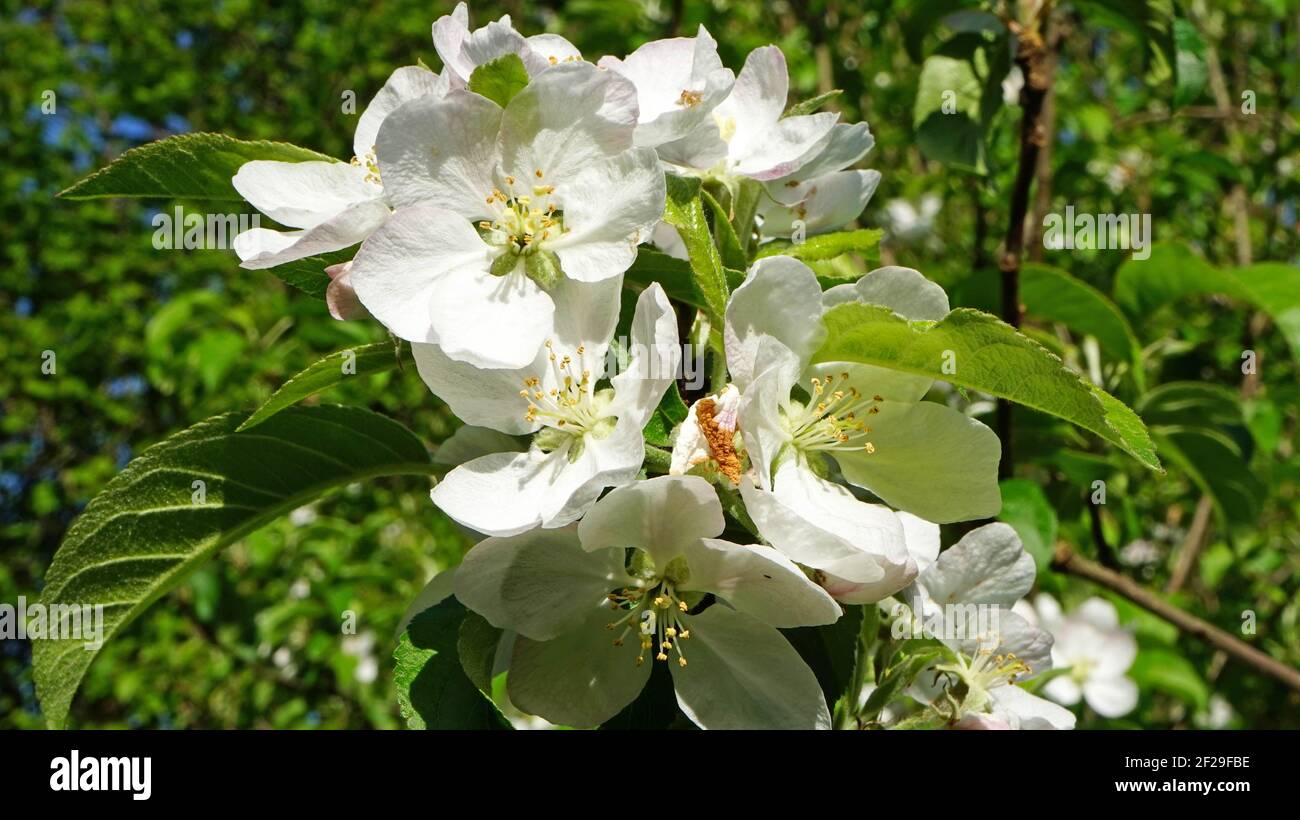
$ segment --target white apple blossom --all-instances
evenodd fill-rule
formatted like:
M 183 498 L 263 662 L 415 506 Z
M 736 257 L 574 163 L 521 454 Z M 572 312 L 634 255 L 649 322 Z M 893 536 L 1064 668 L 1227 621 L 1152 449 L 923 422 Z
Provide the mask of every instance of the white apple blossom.
M 434 503 L 453 519 L 474 531 L 497 536 L 513 535 L 536 527 L 559 528 L 582 517 L 605 488 L 631 482 L 641 469 L 645 453 L 642 429 L 676 375 L 680 359 L 675 315 L 660 285 L 654 284 L 639 295 L 631 331 L 631 356 L 628 368 L 610 378 L 610 387 L 599 387 L 617 313 L 619 278 L 590 286 L 564 281 L 559 290 L 578 289 L 591 295 L 590 303 L 568 302 L 575 308 L 559 317 L 554 333 L 530 366 L 519 370 L 480 370 L 452 359 L 436 345 L 415 344 L 413 350 L 419 372 L 428 386 L 466 422 L 510 435 L 533 434 L 531 445 L 525 453 L 510 449 L 473 458 L 455 467 L 431 492 Z
M 1128 714 L 1137 704 L 1139 692 L 1136 683 L 1125 675 L 1137 655 L 1137 644 L 1133 635 L 1120 626 L 1115 606 L 1102 598 L 1090 598 L 1068 615 L 1062 616 L 1059 604 L 1046 593 L 1036 596 L 1031 607 L 1025 600 L 1019 603 L 1016 611 L 1028 620 L 1051 632 L 1055 639 L 1052 652 L 1054 667 L 1068 672 L 1049 681 L 1043 686 L 1043 693 L 1049 698 L 1064 705 L 1071 706 L 1083 700 L 1102 717 L 1115 718 Z
M 413 342 L 436 343 L 447 356 L 482 368 L 516 369 L 532 362 L 566 306 L 558 303 L 582 289 L 558 289 L 560 282 L 595 283 L 620 276 L 636 257 L 638 243 L 648 238 L 664 207 L 665 182 L 653 149 L 631 147 L 637 114 L 635 88 L 625 79 L 584 62 L 563 63 L 538 75 L 503 108 L 490 100 L 462 89 L 409 102 L 389 116 L 378 136 L 377 152 L 387 191 L 398 210 L 357 252 L 350 278 L 364 306 L 396 335 Z
M 610 56 L 602 58 L 597 65 L 616 72 L 631 80 L 637 89 L 639 108 L 638 126 L 634 139 L 637 146 L 654 147 L 683 138 L 707 120 L 710 114 L 730 93 L 735 82 L 735 74 L 723 65 L 717 53 L 717 43 L 701 24 L 695 38 L 681 37 L 652 41 L 643 45 L 623 60 Z
M 510 700 L 519 708 L 553 722 L 575 726 L 594 726 L 614 716 L 637 696 L 649 678 L 653 660 L 669 662 L 679 707 L 702 728 L 829 728 L 830 715 L 816 678 L 777 628 L 834 623 L 841 608 L 788 559 L 770 547 L 736 544 L 716 538 L 724 529 L 723 511 L 711 484 L 696 476 L 663 476 L 617 489 L 601 500 L 577 526 L 484 540 L 469 552 L 455 574 L 455 592 L 460 601 L 498 627 L 518 632 L 507 677 Z M 706 606 L 706 592 L 717 598 Z
M 729 301 L 724 333 L 729 371 L 741 394 L 738 424 L 753 472 L 740 483 L 747 510 L 765 539 L 795 560 L 821 571 L 824 581 L 854 602 L 877 601 L 907 585 L 917 574 L 917 559 L 908 552 L 904 523 L 889 507 L 865 502 L 829 478 L 834 467 L 848 483 L 867 490 L 894 507 L 935 523 L 995 515 L 1001 504 L 995 471 L 1001 446 L 992 431 L 949 407 L 921 400 L 931 385 L 930 379 L 860 364 L 808 364 L 824 339 L 823 311 L 845 301 L 861 301 L 887 306 L 911 319 L 939 319 L 949 311 L 943 290 L 908 268 L 881 268 L 854 284 L 837 286 L 823 294 L 813 272 L 792 257 L 775 256 L 758 261 Z
M 657 147 L 661 157 L 684 172 L 716 178 L 730 185 L 742 177 L 763 181 L 787 177 L 818 156 L 828 144 L 839 114 L 829 112 L 785 117 L 789 82 L 785 58 L 777 46 L 764 46 L 750 53 L 728 97 L 713 109 L 712 116 L 684 137 Z
M 450 15 L 445 15 L 434 22 L 432 31 L 435 48 L 444 65 L 451 87 L 462 88 L 468 83 L 475 68 L 497 58 L 510 54 L 518 55 L 530 75 L 535 75 L 555 64 L 582 60 L 581 54 L 568 40 L 557 34 L 543 34 L 525 37 L 514 29 L 509 14 L 471 32 L 469 28 L 469 13 L 466 3 L 460 1 Z
M 876 170 L 844 170 L 860 160 L 871 150 L 875 141 L 866 123 L 847 124 L 837 123 L 832 130 L 830 139 L 819 155 L 793 173 L 765 184 L 768 196 L 761 199 L 758 210 L 764 235 L 770 237 L 790 237 L 799 221 L 808 236 L 844 226 L 860 215 L 878 186 L 881 176 Z
M 238 234 L 233 245 L 245 269 L 264 269 L 311 256 L 351 247 L 365 239 L 386 221 L 391 212 L 375 158 L 375 140 L 382 122 L 402 103 L 427 96 L 440 97 L 447 89 L 447 79 L 422 67 L 412 66 L 396 69 L 360 116 L 354 135 L 352 163 L 324 161 L 289 162 L 261 160 L 244 163 L 232 179 L 232 185 L 249 203 L 278 222 L 296 230 L 286 231 L 256 228 Z M 334 288 L 336 294 L 345 293 L 345 284 Z
M 1004 523 L 993 523 L 971 531 L 934 561 L 900 597 L 910 602 L 913 615 L 941 625 L 938 638 L 952 653 L 952 658 L 921 673 L 910 694 L 945 714 L 956 728 L 1073 729 L 1075 715 L 1017 685 L 1052 667 L 1052 636 L 1011 610 L 1033 585 L 1036 569 L 1013 529 Z M 971 617 L 983 607 L 987 617 Z

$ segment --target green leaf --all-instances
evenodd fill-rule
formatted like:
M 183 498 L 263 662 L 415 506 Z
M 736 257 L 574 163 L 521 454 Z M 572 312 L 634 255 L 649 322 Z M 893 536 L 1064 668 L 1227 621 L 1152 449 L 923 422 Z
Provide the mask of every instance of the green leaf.
M 806 100 L 792 105 L 783 113 L 782 117 L 802 116 L 812 114 L 843 93 L 841 89 L 834 89 Z
M 701 196 L 713 215 L 713 231 L 716 237 L 721 259 L 725 266 L 743 270 L 749 266 L 746 254 L 724 208 L 708 191 L 701 189 Z
M 911 60 L 916 63 L 922 63 L 924 42 L 927 35 L 936 32 L 940 27 L 936 24 L 950 14 L 964 8 L 980 6 L 979 0 L 913 0 L 901 8 L 907 12 L 900 24 L 906 50 Z
M 964 308 L 956 309 L 938 323 L 910 322 L 883 307 L 853 303 L 836 306 L 824 315 L 828 338 L 813 360 L 859 362 L 929 377 L 1012 401 L 1071 422 L 1093 432 L 1117 446 L 1153 470 L 1161 470 L 1155 448 L 1140 418 L 1128 407 L 1065 367 L 1059 358 L 991 315 Z M 945 362 L 952 362 L 954 372 L 944 373 Z
M 1032 556 L 1040 573 L 1051 564 L 1058 525 L 1057 516 L 1039 484 L 1027 479 L 1014 478 L 1003 480 L 1000 484 L 1003 505 L 997 519 L 1011 525 L 1019 536 L 1026 552 Z
M 1155 428 L 1156 440 L 1160 452 L 1165 458 L 1185 471 L 1202 491 L 1211 497 L 1223 522 L 1241 525 L 1257 523 L 1267 489 L 1251 470 L 1239 446 L 1227 436 L 1216 430 L 1184 428 Z
M 503 632 L 477 613 L 471 611 L 467 611 L 459 629 L 457 644 L 457 653 L 462 669 L 471 682 L 481 691 L 490 697 L 492 689 L 492 672 L 494 667 L 496 654 Z
M 700 180 L 666 174 L 667 192 L 664 220 L 677 229 L 686 247 L 697 290 L 704 300 L 705 308 L 719 325 L 725 313 L 727 299 L 730 291 L 721 258 L 710 233 L 703 209 Z
M 786 629 L 780 631 L 808 665 L 820 682 L 827 705 L 834 705 L 846 691 L 852 679 L 859 642 L 859 634 L 863 618 L 862 607 L 858 606 L 845 607 L 845 613 L 835 623 L 823 626 Z
M 860 714 L 861 719 L 872 720 L 894 699 L 897 694 L 907 688 L 921 672 L 939 659 L 944 654 L 941 649 L 925 646 L 914 652 L 909 652 L 900 660 L 889 667 L 867 700 Z
M 1127 673 L 1143 690 L 1164 692 L 1180 699 L 1199 710 L 1203 710 L 1208 706 L 1209 688 L 1196 670 L 1186 658 L 1172 651 L 1145 649 L 1140 652 Z
M 1204 43 L 1193 24 L 1185 18 L 1179 17 L 1173 21 L 1173 38 L 1175 57 L 1175 90 L 1172 105 L 1176 108 L 1192 103 L 1202 92 L 1208 77 Z
M 475 68 L 470 77 L 468 85 L 469 90 L 493 101 L 503 108 L 529 83 L 529 76 L 521 58 L 515 54 L 505 54 Z
M 324 299 L 330 280 L 325 271 L 327 267 L 351 260 L 355 255 L 358 245 L 350 248 L 291 261 L 280 265 L 265 269 L 286 283 L 315 298 Z
M 940 46 L 923 64 L 913 111 L 913 120 L 917 144 L 926 156 L 954 167 L 982 175 L 987 173 L 987 136 L 993 119 L 1002 105 L 1001 83 L 1011 66 L 1005 37 L 987 37 L 977 32 L 959 33 Z
M 1268 262 L 1226 269 L 1215 268 L 1185 245 L 1174 243 L 1162 243 L 1154 246 L 1147 260 L 1130 259 L 1121 266 L 1116 274 L 1114 293 L 1116 302 L 1132 316 L 1146 316 L 1158 308 L 1171 302 L 1194 295 L 1221 294 L 1246 302 L 1267 313 L 1283 334 L 1296 358 L 1300 360 L 1300 267 L 1276 262 Z
M 783 240 L 775 240 L 762 245 L 755 258 L 763 258 L 778 255 L 790 256 L 808 262 L 830 260 L 847 253 L 868 254 L 878 246 L 883 236 L 883 231 L 876 229 L 857 229 L 857 230 L 828 233 L 814 236 L 796 244 Z M 861 272 L 855 271 L 852 279 L 860 278 Z
M 171 137 L 128 150 L 106 167 L 84 178 L 58 195 L 63 198 L 77 200 L 111 197 L 151 197 L 243 201 L 231 183 L 231 179 L 244 163 L 255 160 L 268 160 L 288 162 L 317 161 L 335 162 L 333 158 L 287 143 L 264 141 L 245 141 L 215 133 L 194 133 Z
M 388 371 L 400 366 L 401 347 L 389 342 L 379 342 L 338 351 L 316 362 L 287 381 L 263 404 L 240 425 L 239 431 L 247 430 L 262 423 L 284 409 L 354 376 L 366 376 Z
M 400 710 L 411 729 L 506 729 L 510 727 L 495 705 L 470 679 L 457 656 L 457 643 L 467 611 L 455 597 L 449 597 L 416 616 L 404 631 L 394 652 L 394 676 Z
M 336 487 L 381 475 L 429 475 L 435 471 L 423 443 L 399 423 L 364 409 L 334 406 L 288 408 L 253 431 L 236 432 L 244 414 L 225 414 L 202 422 L 147 449 L 97 495 L 70 528 L 47 574 L 41 601 L 44 605 L 103 604 L 104 640 L 109 639 L 218 550 Z M 33 676 L 48 725 L 62 727 L 75 689 L 99 649 L 86 650 L 81 640 L 53 639 L 33 643 Z
M 689 409 L 680 396 L 676 383 L 672 383 L 667 390 L 643 431 L 644 438 L 648 443 L 661 447 L 672 447 L 671 431 L 687 417 Z
M 1103 352 L 1116 360 L 1131 363 L 1134 375 L 1140 378 L 1141 372 L 1138 356 L 1140 344 L 1123 312 L 1101 292 L 1059 268 L 1027 262 L 1021 269 L 1020 298 L 1026 309 L 1027 314 L 1051 322 L 1060 322 L 1076 332 L 1094 336 Z

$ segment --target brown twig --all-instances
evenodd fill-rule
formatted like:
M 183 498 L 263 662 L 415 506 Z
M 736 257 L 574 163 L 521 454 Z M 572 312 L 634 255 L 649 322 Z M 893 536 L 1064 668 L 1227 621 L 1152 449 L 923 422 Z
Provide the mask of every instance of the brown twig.
M 1239 639 L 1228 632 L 1170 604 L 1131 579 L 1074 553 L 1067 545 L 1059 544 L 1053 559 L 1054 569 L 1091 581 L 1115 592 L 1132 602 L 1165 619 L 1186 633 L 1192 635 L 1242 662 L 1300 692 L 1300 670 L 1285 664 Z
M 1026 28 L 1012 23 L 1019 40 L 1016 62 L 1025 78 L 1020 97 L 1023 113 L 1021 122 L 1019 163 L 1010 199 L 1010 216 L 1002 255 L 999 264 L 1001 272 L 1001 305 L 1002 319 L 1013 327 L 1020 327 L 1022 310 L 1019 297 L 1019 278 L 1024 248 L 1024 231 L 1030 191 L 1036 170 L 1038 156 L 1046 138 L 1041 119 L 1042 107 L 1051 78 L 1047 68 L 1049 50 L 1036 26 Z M 998 401 L 997 423 L 1002 449 L 999 478 L 1011 477 L 1014 469 L 1012 407 L 1004 398 Z
M 1175 593 L 1181 589 L 1190 576 L 1206 538 L 1214 503 L 1209 495 L 1202 495 L 1198 502 L 1189 530 L 1180 548 L 1174 572 L 1165 589 L 1167 594 Z

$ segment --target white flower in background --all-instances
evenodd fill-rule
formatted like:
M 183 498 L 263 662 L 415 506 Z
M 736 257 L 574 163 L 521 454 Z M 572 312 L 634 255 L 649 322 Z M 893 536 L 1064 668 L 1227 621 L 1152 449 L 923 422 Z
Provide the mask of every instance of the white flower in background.
M 1032 608 L 1026 601 L 1018 605 L 1017 612 L 1052 633 L 1055 639 L 1052 654 L 1054 668 L 1068 669 L 1068 673 L 1048 681 L 1043 688 L 1043 693 L 1054 701 L 1069 706 L 1084 701 L 1102 717 L 1115 718 L 1128 714 L 1137 704 L 1139 693 L 1136 683 L 1124 675 L 1136 658 L 1137 646 L 1134 636 L 1120 626 L 1115 606 L 1104 599 L 1090 598 L 1068 615 L 1062 617 L 1060 606 L 1051 596 L 1042 593 L 1035 598 Z
M 649 678 L 654 660 L 669 663 L 679 706 L 692 721 L 704 728 L 829 728 L 830 717 L 816 678 L 777 628 L 834 623 L 841 613 L 839 606 L 786 557 L 768 547 L 717 540 L 724 528 L 723 511 L 711 484 L 696 476 L 663 476 L 617 489 L 598 502 L 578 526 L 485 540 L 469 552 L 455 575 L 456 597 L 495 626 L 518 632 L 507 680 L 510 699 L 519 708 L 553 722 L 574 726 L 592 726 L 606 721 L 635 699 Z M 706 592 L 719 599 L 700 610 Z
M 874 145 L 874 139 L 866 123 L 835 124 L 828 142 L 819 154 L 791 175 L 765 183 L 768 196 L 760 200 L 759 211 L 764 235 L 790 237 L 797 221 L 802 222 L 804 232 L 809 235 L 836 229 L 854 220 L 860 215 L 878 186 L 881 176 L 876 170 L 844 170 L 862 159 Z
M 765 182 L 790 175 L 821 153 L 830 139 L 839 114 L 826 112 L 808 115 L 785 117 L 789 83 L 785 58 L 777 46 L 764 46 L 750 53 L 728 97 L 712 111 L 712 117 L 681 139 L 659 146 L 660 157 L 690 173 L 714 177 L 730 184 L 742 176 Z
M 907 550 L 903 524 L 890 508 L 860 500 L 827 477 L 835 467 L 848 483 L 867 490 L 892 506 L 937 523 L 993 516 L 1001 508 L 996 472 L 1000 446 L 994 432 L 950 407 L 922 400 L 932 380 L 867 365 L 843 363 L 808 364 L 824 339 L 823 311 L 844 302 L 859 301 L 886 306 L 910 319 L 938 320 L 948 313 L 947 297 L 914 269 L 882 267 L 857 282 L 822 291 L 813 272 L 797 260 L 779 255 L 758 261 L 729 301 L 724 334 L 730 373 L 740 391 L 739 426 L 755 477 L 740 484 L 746 507 L 766 539 L 793 559 L 824 572 L 830 583 L 847 582 L 858 590 L 856 600 L 878 600 L 908 584 L 916 574 L 916 561 Z
M 648 42 L 623 60 L 610 56 L 602 58 L 597 64 L 624 76 L 636 86 L 639 106 L 638 125 L 634 139 L 637 146 L 653 147 L 683 138 L 707 120 L 710 114 L 731 92 L 735 79 L 733 72 L 724 67 L 717 53 L 717 43 L 701 24 L 696 38 L 679 37 Z
M 413 342 L 438 344 L 447 357 L 483 368 L 519 368 L 530 364 L 554 329 L 562 282 L 596 283 L 618 277 L 630 265 L 664 210 L 665 179 L 653 150 L 631 147 L 637 112 L 635 88 L 624 77 L 576 61 L 542 72 L 503 109 L 484 97 L 459 89 L 409 102 L 390 115 L 379 134 L 377 152 L 387 191 L 398 210 L 358 251 L 351 273 L 352 284 L 365 307 L 397 336 Z
M 527 452 L 507 451 L 478 456 L 453 469 L 430 493 L 435 504 L 454 520 L 478 532 L 499 536 L 513 535 L 536 527 L 559 528 L 582 517 L 605 488 L 634 481 L 644 460 L 643 428 L 675 377 L 680 359 L 675 315 L 660 285 L 654 284 L 639 295 L 631 331 L 631 355 L 628 367 L 610 379 L 611 387 L 598 388 L 616 319 L 620 278 L 593 285 L 565 282 L 560 289 L 580 289 L 591 296 L 589 303 L 569 302 L 573 309 L 558 317 L 555 336 L 547 342 L 531 366 L 520 370 L 480 370 L 452 359 L 435 345 L 416 344 L 412 347 L 418 369 L 426 384 L 467 423 L 513 435 L 534 434 Z
M 279 223 L 298 230 L 285 231 L 257 228 L 240 233 L 233 243 L 244 269 L 264 269 L 311 256 L 347 248 L 364 240 L 388 219 L 390 210 L 375 158 L 375 140 L 381 124 L 402 103 L 425 96 L 441 96 L 448 88 L 446 79 L 424 68 L 413 66 L 396 69 L 360 116 L 354 136 L 354 156 L 351 163 L 319 161 L 289 162 L 258 160 L 243 164 L 232 180 L 233 187 L 253 206 Z M 345 291 L 345 284 L 334 288 L 336 295 Z
M 952 660 L 936 664 L 920 674 L 910 691 L 913 696 L 949 715 L 956 728 L 1001 729 L 1073 729 L 1076 720 L 1071 712 L 1016 685 L 1052 667 L 1052 636 L 1011 610 L 1033 585 L 1036 571 L 1033 559 L 1024 551 L 1019 538 L 1009 525 L 994 522 L 971 531 L 934 561 L 900 597 L 910 602 L 914 616 L 938 625 L 938 638 L 954 655 Z
M 445 67 L 445 72 L 453 87 L 463 88 L 469 81 L 474 69 L 494 59 L 510 54 L 517 54 L 532 77 L 559 62 L 581 61 L 582 57 L 578 50 L 564 38 L 555 34 L 544 34 L 525 37 L 514 29 L 509 14 L 472 32 L 469 28 L 469 12 L 465 3 L 461 1 L 450 15 L 445 15 L 434 22 L 432 30 L 435 48 Z
M 903 244 L 916 244 L 931 239 L 934 231 L 934 222 L 942 207 L 942 199 L 935 194 L 927 194 L 922 196 L 916 205 L 904 199 L 893 199 L 885 204 L 884 222 L 888 229 L 889 238 Z

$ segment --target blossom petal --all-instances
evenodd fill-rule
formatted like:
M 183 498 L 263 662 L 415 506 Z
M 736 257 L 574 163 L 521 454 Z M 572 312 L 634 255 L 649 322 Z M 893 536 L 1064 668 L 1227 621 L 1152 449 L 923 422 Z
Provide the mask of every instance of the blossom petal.
M 615 71 L 631 80 L 637 88 L 639 105 L 639 123 L 635 136 L 636 145 L 652 147 L 683 138 L 702 122 L 714 108 L 726 98 L 734 83 L 734 74 L 723 66 L 717 54 L 717 43 L 701 25 L 696 38 L 673 38 L 647 42 L 622 61 L 611 57 L 603 58 L 598 65 Z
M 647 552 L 660 570 L 700 538 L 711 538 L 721 534 L 725 526 L 722 508 L 712 485 L 698 476 L 661 476 L 618 488 L 600 500 L 587 514 L 577 528 L 584 549 L 591 551 L 617 547 L 639 548 Z
M 644 460 L 644 441 L 640 428 L 630 421 L 619 419 L 613 431 L 601 439 L 588 435 L 580 456 L 555 475 L 543 496 L 541 511 L 543 526 L 550 527 L 566 525 L 584 517 L 605 489 L 624 485 L 635 480 Z
M 507 104 L 501 124 L 500 148 L 504 173 L 530 179 L 540 169 L 547 184 L 557 185 L 578 175 L 583 169 L 631 148 L 637 113 L 636 89 L 628 80 L 612 72 L 602 71 L 585 61 L 560 64 L 539 74 Z
M 438 445 L 433 455 L 433 460 L 436 464 L 457 466 L 484 455 L 506 452 L 524 452 L 527 448 L 520 438 L 491 428 L 464 424 L 456 429 L 450 436 Z
M 688 665 L 671 664 L 678 704 L 691 721 L 706 729 L 830 729 L 830 715 L 816 677 L 779 631 L 750 616 L 717 604 L 686 620 L 693 637 L 676 645 L 684 650 Z
M 879 172 L 874 170 L 852 170 L 827 174 L 798 185 L 795 193 L 801 198 L 788 207 L 769 204 L 759 210 L 763 217 L 762 228 L 765 235 L 776 236 L 791 236 L 795 229 L 795 220 L 801 222 L 805 233 L 811 235 L 837 229 L 858 218 L 875 192 L 881 177 Z
M 758 341 L 754 355 L 755 374 L 741 396 L 738 409 L 739 425 L 744 435 L 744 443 L 760 488 L 771 489 L 774 470 L 791 440 L 791 434 L 782 417 L 782 410 L 788 406 L 791 389 L 796 382 L 800 363 L 796 355 L 781 342 L 770 336 L 762 336 Z M 732 370 L 733 378 L 738 374 Z
M 874 147 L 875 139 L 865 122 L 851 124 L 838 123 L 831 129 L 827 143 L 816 157 L 800 167 L 797 172 L 790 177 L 780 179 L 769 184 L 769 189 L 778 200 L 790 204 L 790 200 L 782 198 L 779 194 L 782 183 L 790 179 L 809 180 L 844 169 L 859 161 Z
M 1116 718 L 1125 715 L 1137 706 L 1139 691 L 1135 682 L 1128 678 L 1122 677 L 1101 677 L 1091 678 L 1083 684 L 1083 695 L 1090 707 L 1103 717 Z
M 1076 721 L 1074 714 L 1064 708 L 1032 694 L 1017 686 L 1007 685 L 994 688 L 989 692 L 994 704 L 995 714 L 1005 715 L 1013 726 L 1022 730 L 1047 730 L 1051 729 L 1064 730 L 1073 729 Z
M 546 247 L 558 253 L 566 277 L 588 282 L 601 280 L 623 273 L 635 260 L 638 244 L 650 238 L 663 213 L 665 201 L 665 179 L 657 155 L 651 148 L 628 150 L 609 159 L 599 160 L 579 170 L 575 176 L 556 185 L 564 206 L 564 235 L 546 242 Z
M 942 288 L 914 269 L 898 266 L 886 266 L 872 271 L 854 283 L 835 286 L 824 293 L 823 302 L 826 309 L 847 302 L 858 302 L 883 306 L 908 319 L 936 321 L 942 320 L 949 312 L 949 300 Z
M 381 194 L 380 187 L 366 181 L 366 169 L 346 163 L 321 161 L 290 162 L 255 160 L 242 164 L 230 182 L 237 192 L 258 210 L 285 226 L 305 229 L 314 227 L 355 205 L 374 199 Z
M 903 403 L 885 400 L 878 405 L 880 412 L 870 418 L 870 439 L 875 451 L 835 452 L 835 456 L 847 481 L 871 491 L 890 505 L 939 524 L 995 516 L 1002 506 L 997 474 L 1001 446 L 996 434 L 988 427 L 954 409 L 932 402 Z
M 507 681 L 507 689 L 511 702 L 521 710 L 544 718 L 553 723 L 577 727 L 588 727 L 600 724 L 617 714 L 641 692 L 651 673 L 652 662 L 637 665 L 638 641 L 629 639 L 623 646 L 611 646 L 615 636 L 605 628 L 611 614 L 602 601 L 592 605 L 586 620 L 580 625 L 551 640 L 539 642 L 521 636 L 516 640 Z
M 998 522 L 985 525 L 969 532 L 956 544 L 942 553 L 931 567 L 921 574 L 918 580 L 932 599 L 940 604 L 956 603 L 995 604 L 1010 607 L 1032 588 L 1036 573 L 1034 561 L 1024 550 L 1017 534 L 1008 524 Z
M 791 459 L 778 468 L 772 493 L 757 489 L 747 481 L 742 481 L 741 490 L 747 509 L 765 540 L 792 559 L 858 585 L 870 585 L 879 595 L 878 600 L 906 586 L 916 575 L 915 563 L 907 555 L 902 524 L 894 513 L 885 507 L 859 501 L 843 488 L 816 476 Z
M 327 267 L 325 271 L 331 280 L 327 288 L 325 296 L 327 306 L 332 317 L 339 320 L 349 320 L 369 317 L 369 313 L 360 302 L 351 283 L 350 271 L 352 263 L 348 261 Z
M 522 54 L 527 46 L 523 36 L 513 28 L 509 15 L 505 15 L 501 18 L 475 30 L 461 43 L 461 53 L 464 62 L 476 68 L 507 54 Z M 472 70 L 466 76 L 467 82 L 472 74 Z
M 513 273 L 496 277 L 484 269 L 464 268 L 434 281 L 431 288 L 431 304 L 429 310 L 434 335 L 443 352 L 450 357 L 483 368 L 519 369 L 533 362 L 544 342 L 553 332 L 554 303 L 550 296 L 522 273 L 522 266 Z
M 581 626 L 589 616 L 592 603 L 598 601 L 611 590 L 627 586 L 631 581 L 624 569 L 623 555 L 614 549 L 591 553 L 583 550 L 572 528 L 546 530 L 538 529 L 510 537 L 486 539 L 471 549 L 456 570 L 455 593 L 461 602 L 499 628 L 514 630 L 533 640 L 544 641 Z
M 502 109 L 489 99 L 458 89 L 443 96 L 426 96 L 407 102 L 388 115 L 377 135 L 376 154 L 385 190 L 391 202 L 398 207 L 430 201 L 471 221 L 495 216 L 486 201 L 493 190 L 498 160 L 495 143 L 502 116 Z
M 380 127 L 387 116 L 405 102 L 427 96 L 441 97 L 449 90 L 447 79 L 421 66 L 405 66 L 394 71 L 360 116 L 354 136 L 354 156 L 364 159 L 375 147 Z
M 431 491 L 431 499 L 436 506 L 455 521 L 475 531 L 492 536 L 503 537 L 520 534 L 541 524 L 540 500 L 548 477 L 563 468 L 564 455 L 544 454 L 535 448 L 524 453 L 502 452 L 485 455 L 462 464 L 447 474 Z M 510 498 L 510 504 L 501 503 L 502 498 Z
M 524 385 L 524 379 L 533 376 L 540 367 L 538 363 L 519 369 L 483 369 L 449 357 L 435 344 L 413 343 L 412 351 L 419 374 L 432 393 L 445 402 L 457 416 L 469 424 L 487 427 L 507 434 L 516 435 L 534 432 L 540 425 L 525 419 L 529 401 L 518 396 Z
M 464 217 L 431 204 L 425 203 L 396 211 L 383 227 L 376 231 L 359 250 L 353 262 L 351 282 L 362 302 L 373 315 L 396 335 L 412 342 L 438 342 L 431 316 L 436 285 L 443 278 L 453 273 L 465 273 L 457 279 L 469 278 L 472 272 L 489 270 L 491 250 Z
M 677 317 L 660 284 L 654 283 L 638 296 L 631 328 L 631 360 L 627 369 L 611 378 L 616 397 L 611 412 L 639 427 L 643 427 L 657 407 L 667 389 L 673 384 L 681 362 L 681 350 L 678 340 Z
M 432 35 L 436 51 L 445 66 L 462 88 L 468 80 L 475 66 L 462 51 L 462 47 L 470 35 L 467 3 L 458 2 L 452 14 L 438 18 L 432 26 Z
M 557 64 L 582 59 L 581 53 L 574 45 L 561 35 L 550 33 L 543 33 L 526 38 L 526 47 L 521 55 L 529 74 L 533 76 Z
M 1069 706 L 1079 703 L 1083 696 L 1083 689 L 1077 681 L 1067 675 L 1053 678 L 1043 685 L 1042 692 L 1050 699 L 1058 703 Z
M 265 269 L 296 260 L 344 249 L 362 242 L 383 225 L 390 216 L 389 207 L 380 199 L 373 199 L 351 206 L 305 231 L 281 232 L 258 228 L 243 232 L 235 238 L 234 249 L 241 259 L 241 267 L 248 269 Z
M 725 340 L 728 367 L 734 382 L 743 392 L 753 379 L 759 366 L 756 355 L 761 337 L 775 337 L 797 356 L 801 371 L 825 338 L 826 330 L 822 323 L 821 289 L 813 271 L 800 261 L 788 256 L 772 256 L 757 261 L 751 268 L 744 282 L 731 295 L 726 309 Z
M 737 135 L 752 133 L 754 141 L 758 141 L 766 131 L 769 137 L 772 126 L 779 121 L 786 107 L 788 95 L 788 75 L 785 56 L 777 46 L 770 45 L 754 49 L 749 54 L 729 96 L 716 110 L 719 119 L 732 121 Z
M 799 567 L 774 548 L 758 545 L 743 545 L 711 538 L 702 538 L 688 545 L 684 554 L 690 577 L 678 586 L 687 590 L 707 591 L 719 596 L 736 609 L 774 627 L 784 628 L 833 624 L 843 612 L 827 592 L 809 579 Z
M 940 552 L 940 529 L 938 525 L 906 512 L 898 512 L 897 515 L 903 527 L 906 549 L 916 563 L 919 571 L 923 571 L 935 562 Z

